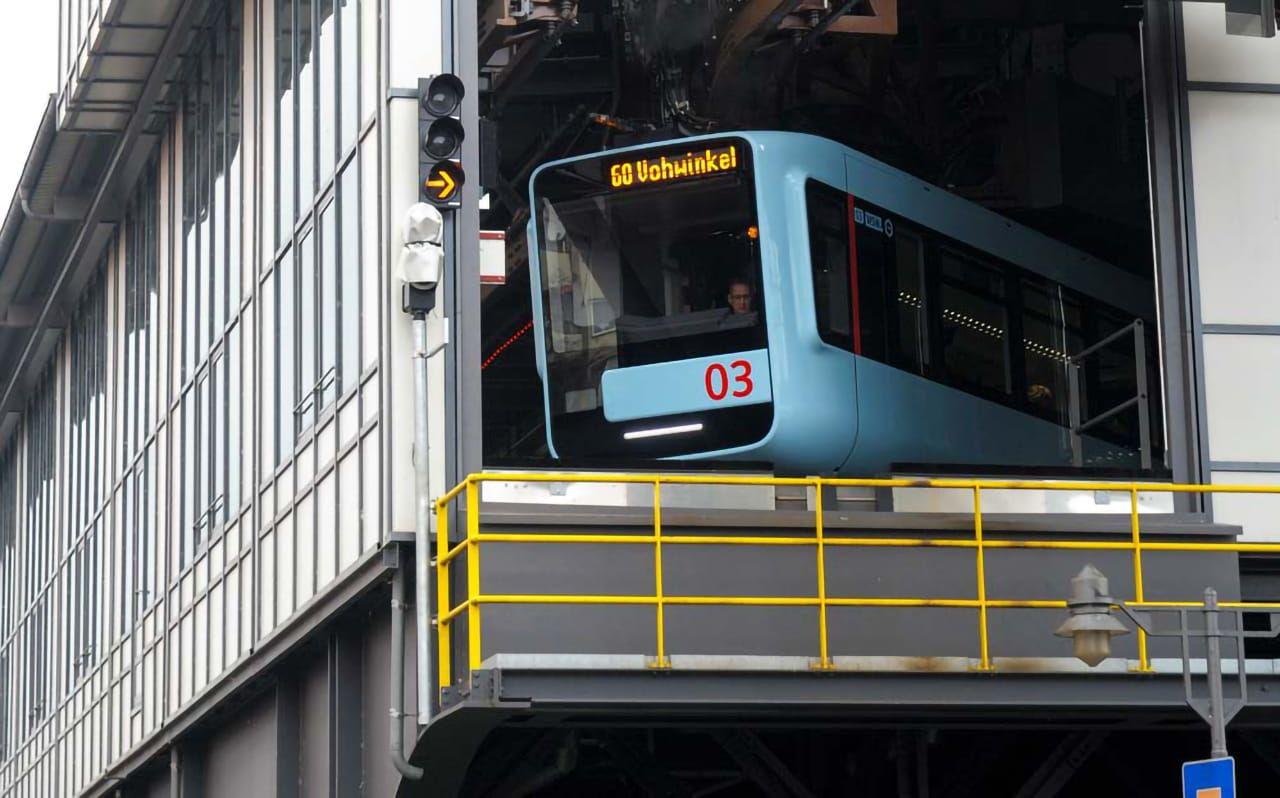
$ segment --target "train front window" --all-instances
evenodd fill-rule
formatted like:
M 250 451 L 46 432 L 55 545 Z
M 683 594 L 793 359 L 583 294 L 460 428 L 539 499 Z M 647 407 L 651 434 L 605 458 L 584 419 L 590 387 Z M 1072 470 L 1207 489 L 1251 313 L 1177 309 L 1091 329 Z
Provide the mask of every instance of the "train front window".
M 756 207 L 748 169 L 744 167 L 619 187 L 619 165 L 602 158 L 571 163 L 539 174 L 534 193 L 546 333 L 547 380 L 553 423 L 561 416 L 599 413 L 603 408 L 602 375 L 607 371 L 765 349 L 765 305 L 761 285 Z M 625 165 L 637 170 L 649 162 L 666 164 L 684 153 L 665 155 L 645 152 Z M 737 444 L 740 436 L 768 430 L 732 433 L 733 441 L 699 441 L 699 450 L 711 443 Z M 651 454 L 678 454 L 663 442 Z M 734 150 L 735 164 L 748 154 Z

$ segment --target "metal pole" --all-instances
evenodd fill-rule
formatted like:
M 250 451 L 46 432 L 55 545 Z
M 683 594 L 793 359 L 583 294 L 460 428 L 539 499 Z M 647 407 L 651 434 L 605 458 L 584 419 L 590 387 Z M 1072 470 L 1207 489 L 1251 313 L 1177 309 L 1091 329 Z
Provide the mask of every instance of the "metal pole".
M 391 673 L 391 700 L 389 733 L 390 753 L 393 765 L 406 778 L 414 781 L 423 779 L 424 770 L 407 762 L 404 750 L 404 635 L 404 616 L 405 572 L 402 563 L 394 571 L 392 586 Z
M 1205 617 L 1206 623 L 1207 669 L 1210 705 L 1211 758 L 1225 758 L 1228 754 L 1226 744 L 1226 727 L 1224 711 L 1223 690 L 1217 592 L 1212 588 L 1206 588 L 1204 595 Z
M 412 320 L 414 371 L 414 441 L 413 456 L 416 506 L 415 543 L 415 611 L 417 627 L 417 649 L 418 723 L 425 727 L 431 720 L 436 692 L 431 651 L 430 598 L 433 585 L 431 569 L 430 522 L 432 511 L 430 491 L 428 406 L 428 333 L 425 313 L 414 313 Z

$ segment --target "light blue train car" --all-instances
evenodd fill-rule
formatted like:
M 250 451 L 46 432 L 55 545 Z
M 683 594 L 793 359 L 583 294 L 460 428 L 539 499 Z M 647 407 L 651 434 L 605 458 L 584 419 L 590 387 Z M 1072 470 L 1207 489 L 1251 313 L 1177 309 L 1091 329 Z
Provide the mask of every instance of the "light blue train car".
M 548 163 L 531 180 L 530 258 L 538 374 L 543 383 L 548 446 L 554 457 L 577 460 L 672 458 L 767 463 L 784 473 L 869 475 L 917 464 L 1137 467 L 1140 403 L 1145 414 L 1158 399 L 1147 395 L 1076 438 L 1073 458 L 1072 424 L 1139 394 L 1139 373 L 1153 363 L 1122 331 L 1155 315 L 1150 283 L 827 139 L 786 132 L 735 132 L 622 149 Z M 1076 369 L 1073 357 L 1110 336 L 1116 341 Z

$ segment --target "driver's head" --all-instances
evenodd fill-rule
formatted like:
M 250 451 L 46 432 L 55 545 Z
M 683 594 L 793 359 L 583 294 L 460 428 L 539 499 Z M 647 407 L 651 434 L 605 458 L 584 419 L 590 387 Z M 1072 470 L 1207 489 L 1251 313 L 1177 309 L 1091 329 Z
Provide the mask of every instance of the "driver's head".
M 750 285 L 743 279 L 734 279 L 729 283 L 727 298 L 729 306 L 734 314 L 744 314 L 752 311 L 753 294 Z

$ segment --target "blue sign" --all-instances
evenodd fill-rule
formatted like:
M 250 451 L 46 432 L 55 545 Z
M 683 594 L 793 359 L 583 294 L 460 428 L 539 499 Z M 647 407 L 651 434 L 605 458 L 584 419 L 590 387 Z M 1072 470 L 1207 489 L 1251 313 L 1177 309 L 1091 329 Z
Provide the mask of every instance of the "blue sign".
M 1234 757 L 1223 758 L 1184 763 L 1183 768 L 1183 798 L 1236 798 Z

